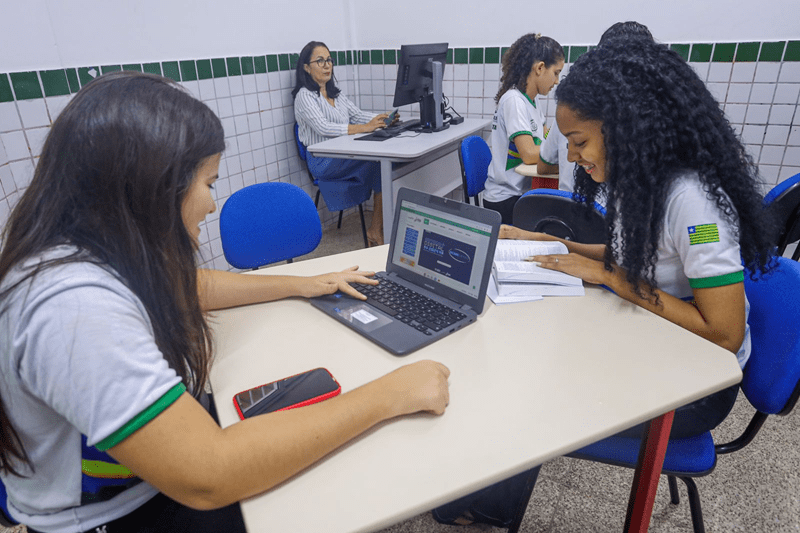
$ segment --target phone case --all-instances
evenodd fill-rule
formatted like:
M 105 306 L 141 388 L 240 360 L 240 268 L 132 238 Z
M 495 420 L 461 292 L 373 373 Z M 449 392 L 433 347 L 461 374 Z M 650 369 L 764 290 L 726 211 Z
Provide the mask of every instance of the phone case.
M 233 403 L 241 420 L 257 415 L 300 407 L 323 401 L 340 394 L 342 388 L 326 368 L 319 368 L 308 371 L 238 393 L 233 397 Z

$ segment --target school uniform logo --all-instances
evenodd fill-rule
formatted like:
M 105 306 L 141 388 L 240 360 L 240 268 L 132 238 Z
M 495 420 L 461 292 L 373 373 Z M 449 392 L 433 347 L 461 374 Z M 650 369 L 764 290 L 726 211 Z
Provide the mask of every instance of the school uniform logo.
M 717 224 L 713 223 L 711 224 L 706 224 L 691 226 L 687 227 L 691 246 L 692 245 L 720 242 Z
M 531 119 L 530 121 L 531 127 L 531 131 L 532 133 L 536 133 L 537 132 L 538 126 L 534 119 Z

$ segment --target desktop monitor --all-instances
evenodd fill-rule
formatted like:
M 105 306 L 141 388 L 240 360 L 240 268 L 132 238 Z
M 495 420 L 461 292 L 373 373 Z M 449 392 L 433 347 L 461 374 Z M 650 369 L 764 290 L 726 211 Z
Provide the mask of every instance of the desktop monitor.
M 423 131 L 438 131 L 448 127 L 443 122 L 444 112 L 442 98 L 442 82 L 448 47 L 448 43 L 402 45 L 400 51 L 396 87 L 394 96 L 393 107 L 397 107 L 416 103 L 420 103 L 420 126 Z

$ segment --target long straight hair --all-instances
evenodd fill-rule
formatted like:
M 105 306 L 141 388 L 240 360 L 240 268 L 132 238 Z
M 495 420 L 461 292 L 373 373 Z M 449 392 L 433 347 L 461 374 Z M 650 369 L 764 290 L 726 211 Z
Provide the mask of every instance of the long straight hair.
M 294 88 L 291 92 L 293 99 L 301 89 L 305 88 L 320 95 L 320 86 L 304 68 L 311 60 L 311 56 L 315 48 L 322 47 L 329 49 L 325 43 L 317 41 L 311 41 L 304 46 L 300 53 L 296 67 L 296 83 Z M 332 68 L 332 73 L 331 77 L 325 84 L 327 97 L 334 99 L 339 95 L 340 89 L 336 86 Z
M 107 268 L 140 299 L 148 314 L 154 333 L 155 341 L 170 367 L 175 370 L 195 396 L 200 394 L 207 379 L 211 355 L 209 330 L 200 307 L 197 286 L 196 243 L 182 222 L 181 207 L 198 167 L 204 160 L 225 150 L 222 124 L 211 110 L 171 81 L 156 75 L 127 72 L 119 72 L 99 77 L 83 88 L 58 116 L 46 140 L 32 182 L 13 211 L 4 232 L 0 264 L 0 282 L 15 268 L 46 250 L 61 245 L 71 245 L 76 251 L 69 256 L 37 264 L 0 293 L 0 313 L 5 311 L 15 289 L 45 269 L 72 262 L 91 262 Z M 0 400 L 0 469 L 17 475 L 12 459 L 31 464 Z

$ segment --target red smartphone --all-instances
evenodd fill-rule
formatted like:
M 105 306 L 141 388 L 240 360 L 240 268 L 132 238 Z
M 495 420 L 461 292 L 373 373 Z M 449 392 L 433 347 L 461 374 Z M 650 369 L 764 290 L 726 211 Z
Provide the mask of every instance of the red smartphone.
M 323 368 L 318 368 L 241 392 L 234 396 L 233 403 L 241 420 L 257 415 L 304 406 L 325 400 L 340 394 L 342 388 L 328 370 Z

